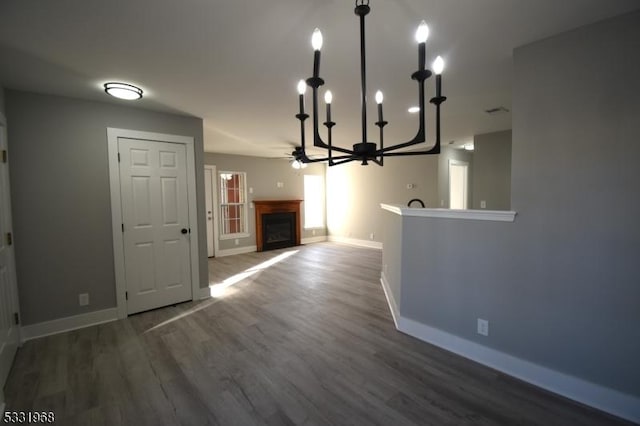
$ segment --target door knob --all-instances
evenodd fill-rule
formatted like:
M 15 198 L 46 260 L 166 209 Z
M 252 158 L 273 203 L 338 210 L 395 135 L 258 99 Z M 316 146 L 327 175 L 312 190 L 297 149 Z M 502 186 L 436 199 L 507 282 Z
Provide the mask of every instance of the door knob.
M 182 228 L 181 231 L 182 234 L 187 234 L 188 232 L 189 231 L 185 228 Z

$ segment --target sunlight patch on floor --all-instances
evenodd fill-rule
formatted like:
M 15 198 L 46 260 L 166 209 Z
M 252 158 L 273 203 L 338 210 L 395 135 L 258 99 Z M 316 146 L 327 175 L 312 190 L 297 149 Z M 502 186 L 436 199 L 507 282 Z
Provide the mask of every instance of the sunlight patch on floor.
M 230 287 L 262 270 L 266 269 L 271 266 L 278 263 L 299 252 L 299 250 L 292 250 L 283 253 L 273 258 L 245 270 L 226 279 L 222 282 L 209 285 L 211 298 L 220 298 L 228 295 Z
M 236 291 L 231 287 L 258 272 L 268 268 L 278 263 L 299 252 L 299 250 L 292 250 L 283 253 L 273 258 L 247 269 L 224 280 L 223 282 L 209 285 L 210 290 L 210 294 L 213 299 L 201 303 L 197 306 L 158 324 L 146 330 L 145 333 L 150 332 L 206 308 L 218 302 L 222 298 L 231 294 Z
M 144 331 L 144 333 L 147 333 L 162 327 L 168 324 L 186 317 L 192 314 L 208 307 L 219 301 L 217 300 L 209 300 L 199 304 L 199 305 L 188 310 L 167 320 L 160 323 Z

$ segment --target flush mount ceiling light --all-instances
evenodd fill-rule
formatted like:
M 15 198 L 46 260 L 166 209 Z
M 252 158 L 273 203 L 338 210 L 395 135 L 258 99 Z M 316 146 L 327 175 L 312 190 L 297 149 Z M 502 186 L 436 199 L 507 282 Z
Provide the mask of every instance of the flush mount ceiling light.
M 378 120 L 375 124 L 379 129 L 379 145 L 367 140 L 367 105 L 365 33 L 365 17 L 370 11 L 369 0 L 356 0 L 355 14 L 359 16 L 360 24 L 361 117 L 362 140 L 353 145 L 353 150 L 332 145 L 332 128 L 337 124 L 331 120 L 331 104 L 333 97 L 330 91 L 325 92 L 326 120 L 323 124 L 327 129 L 327 142 L 324 142 L 319 133 L 318 104 L 318 89 L 326 82 L 319 76 L 320 60 L 320 51 L 324 40 L 319 29 L 314 30 L 311 41 L 314 52 L 313 76 L 298 83 L 299 105 L 299 112 L 295 117 L 300 120 L 301 134 L 301 148 L 295 159 L 305 163 L 327 161 L 330 166 L 360 160 L 362 165 L 367 165 L 370 160 L 382 167 L 384 157 L 407 155 L 427 155 L 440 153 L 440 106 L 446 99 L 441 93 L 441 75 L 444 68 L 444 61 L 439 55 L 432 64 L 433 72 L 425 68 L 425 47 L 429 34 L 429 29 L 425 22 L 421 22 L 415 34 L 418 45 L 418 69 L 410 77 L 418 83 L 419 111 L 419 127 L 414 138 L 408 141 L 385 147 L 383 143 L 383 127 L 389 123 L 384 121 L 382 105 L 383 99 L 382 92 L 377 91 L 375 95 L 377 106 Z M 426 142 L 425 97 L 425 81 L 435 73 L 435 96 L 429 100 L 435 107 L 435 129 L 436 139 L 432 148 L 426 150 L 404 151 L 395 152 L 396 150 Z M 304 96 L 307 86 L 312 87 L 313 146 L 327 150 L 327 157 L 308 159 L 305 150 L 305 128 L 304 121 L 310 116 L 304 112 Z
M 110 95 L 120 99 L 131 100 L 136 100 L 142 98 L 143 93 L 142 89 L 132 85 L 124 83 L 116 82 L 110 82 L 104 84 L 104 89 L 106 93 Z

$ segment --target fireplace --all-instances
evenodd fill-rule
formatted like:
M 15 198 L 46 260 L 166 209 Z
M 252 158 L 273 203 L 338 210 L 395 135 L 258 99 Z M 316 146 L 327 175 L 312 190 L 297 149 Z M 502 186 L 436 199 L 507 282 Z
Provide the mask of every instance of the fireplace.
M 257 251 L 269 250 L 300 245 L 300 204 L 302 200 L 254 200 L 256 216 L 256 239 Z
M 262 228 L 263 250 L 269 250 L 293 246 L 296 245 L 295 217 L 295 213 L 291 212 L 285 213 L 271 213 L 262 215 Z

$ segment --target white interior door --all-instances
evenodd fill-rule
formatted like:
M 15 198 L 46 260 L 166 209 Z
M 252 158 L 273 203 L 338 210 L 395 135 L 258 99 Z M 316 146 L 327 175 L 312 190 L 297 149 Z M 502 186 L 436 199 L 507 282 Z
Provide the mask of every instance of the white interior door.
M 172 143 L 123 138 L 118 138 L 118 150 L 120 157 L 120 175 L 126 291 L 127 295 L 127 313 L 130 314 L 193 299 L 190 274 L 189 221 L 187 182 L 186 150 L 184 145 Z
M 7 140 L 6 129 L 3 119 L 0 115 L 0 395 L 14 358 L 19 342 L 19 329 L 17 324 L 19 316 L 15 269 L 14 250 L 12 243 L 12 229 L 8 161 Z
M 214 230 L 215 230 L 214 221 L 214 199 L 215 183 L 214 179 L 216 175 L 215 170 L 215 166 L 205 166 L 205 198 L 206 210 L 207 242 L 207 249 L 208 257 L 215 257 Z
M 468 163 L 460 161 L 450 160 L 449 165 L 449 191 L 450 209 L 467 209 L 468 187 Z

